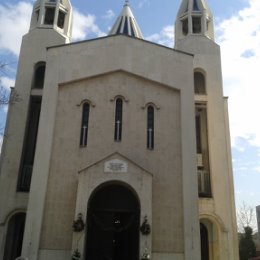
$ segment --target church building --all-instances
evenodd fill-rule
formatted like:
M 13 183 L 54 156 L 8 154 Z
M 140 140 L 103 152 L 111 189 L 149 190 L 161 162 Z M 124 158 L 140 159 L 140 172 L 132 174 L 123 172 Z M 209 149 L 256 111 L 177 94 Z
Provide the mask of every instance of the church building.
M 213 16 L 205 0 L 182 0 L 175 24 L 175 41 L 173 49 L 144 40 L 127 0 L 108 36 L 90 40 L 70 43 L 72 27 L 72 8 L 69 0 L 37 0 L 34 4 L 29 32 L 23 37 L 15 86 L 10 95 L 19 95 L 19 102 L 10 103 L 0 165 L 0 260 L 149 260 L 238 260 L 238 252 L 227 99 L 223 95 L 220 48 L 215 42 Z

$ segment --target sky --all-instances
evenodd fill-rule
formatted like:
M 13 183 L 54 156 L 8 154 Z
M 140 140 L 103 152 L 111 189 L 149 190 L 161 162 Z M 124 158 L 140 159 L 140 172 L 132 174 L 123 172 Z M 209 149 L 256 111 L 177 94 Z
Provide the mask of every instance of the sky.
M 260 119 L 259 115 L 260 107 L 260 0 L 207 0 L 215 19 L 215 40 L 221 46 L 224 95 L 229 97 L 229 112 L 235 191 L 236 204 L 239 208 L 243 201 L 252 206 L 260 205 Z M 7 88 L 14 85 L 17 63 L 22 35 L 28 32 L 33 2 L 32 0 L 0 0 L 0 62 L 9 64 L 0 74 L 2 84 Z M 174 22 L 181 0 L 166 0 L 162 1 L 148 0 L 130 0 L 130 5 L 145 39 L 170 47 L 174 46 Z M 124 5 L 124 0 L 107 0 L 103 1 L 71 0 L 74 16 L 72 42 L 104 36 L 108 33 Z M 4 121 L 8 108 L 1 106 L 0 111 L 0 130 L 4 125 Z M 2 139 L 0 136 L 0 145 Z

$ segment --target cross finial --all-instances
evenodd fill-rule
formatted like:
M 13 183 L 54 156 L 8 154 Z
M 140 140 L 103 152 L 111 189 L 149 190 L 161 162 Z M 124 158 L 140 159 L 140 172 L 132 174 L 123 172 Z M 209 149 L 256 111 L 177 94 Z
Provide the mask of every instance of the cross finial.
M 125 5 L 129 5 L 129 0 L 125 0 Z

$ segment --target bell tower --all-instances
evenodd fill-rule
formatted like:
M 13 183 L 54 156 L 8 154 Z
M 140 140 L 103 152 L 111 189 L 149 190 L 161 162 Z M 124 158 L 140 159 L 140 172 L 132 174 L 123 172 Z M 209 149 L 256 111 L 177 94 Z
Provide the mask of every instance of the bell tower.
M 67 43 L 70 41 L 72 25 L 71 21 L 72 17 L 71 3 L 67 0 L 37 0 L 34 5 L 32 14 L 30 27 L 30 31 L 34 29 L 53 29 L 65 37 Z
M 178 12 L 175 27 L 175 45 L 178 46 L 178 42 L 184 38 L 191 35 L 198 36 L 204 36 L 214 41 L 214 35 L 213 16 L 205 0 L 183 0 Z
M 3 144 L 0 167 L 0 174 L 1 178 L 0 185 L 0 224 L 4 221 L 10 213 L 20 209 L 18 213 L 13 215 L 14 225 L 16 220 L 21 223 L 19 230 L 24 230 L 25 214 L 26 218 L 25 230 L 32 225 L 28 221 L 29 213 L 28 206 L 32 189 L 31 181 L 33 177 L 33 172 L 34 160 L 37 143 L 38 128 L 41 112 L 41 105 L 45 90 L 49 87 L 45 85 L 45 70 L 47 62 L 46 57 L 48 47 L 56 45 L 62 45 L 70 42 L 72 25 L 72 8 L 69 0 L 37 0 L 34 4 L 31 19 L 30 27 L 28 33 L 23 36 L 20 53 L 15 86 L 12 91 L 19 97 L 19 102 L 9 104 L 8 119 L 6 124 L 5 133 L 6 137 Z M 33 237 L 31 241 L 30 234 L 25 231 L 25 235 L 20 237 L 19 241 L 15 242 L 15 246 L 10 252 L 10 248 L 6 246 L 4 251 L 0 250 L 0 259 L 9 259 L 7 256 L 15 254 L 15 257 L 21 255 L 22 242 L 26 253 L 32 259 L 37 258 L 36 253 L 39 243 L 39 237 Z M 4 244 L 4 229 L 0 229 L 0 247 L 3 248 L 2 241 Z M 16 234 L 9 236 L 11 244 Z M 43 210 L 43 205 L 38 206 L 39 213 Z M 33 250 L 28 246 L 26 248 L 26 243 L 32 244 Z
M 194 83 L 191 90 L 194 94 L 194 121 L 196 132 L 196 148 L 198 189 L 201 245 L 201 259 L 204 260 L 220 259 L 225 260 L 234 259 L 238 259 L 236 222 L 231 154 L 229 126 L 228 121 L 227 99 L 223 94 L 220 46 L 215 43 L 214 34 L 213 16 L 205 0 L 182 0 L 177 16 L 175 26 L 175 49 L 190 53 L 194 55 L 193 64 L 193 71 L 189 71 Z

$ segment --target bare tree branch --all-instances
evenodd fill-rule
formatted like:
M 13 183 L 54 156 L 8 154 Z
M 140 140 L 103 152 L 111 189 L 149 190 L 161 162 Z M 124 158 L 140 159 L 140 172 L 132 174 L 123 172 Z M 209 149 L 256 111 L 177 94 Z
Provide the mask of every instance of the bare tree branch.
M 244 201 L 243 201 L 237 211 L 237 220 L 238 230 L 240 233 L 244 233 L 244 228 L 247 227 L 251 227 L 255 232 L 256 228 L 256 219 L 254 207 L 248 204 Z

